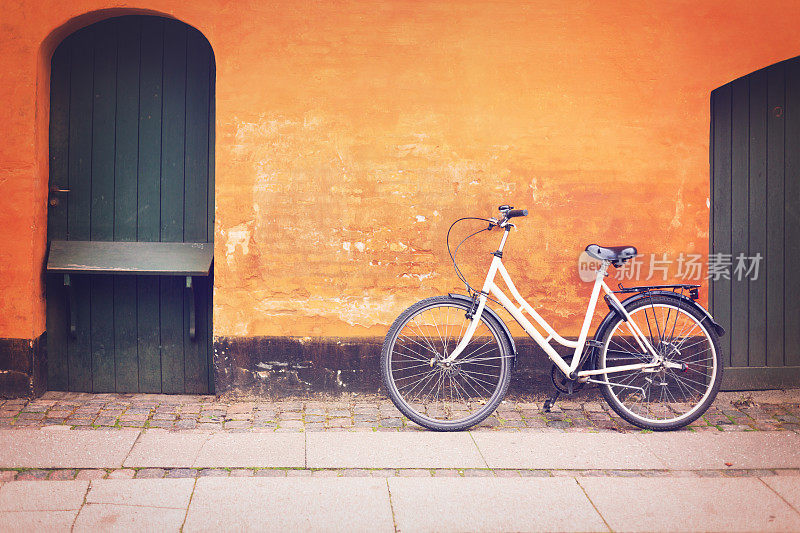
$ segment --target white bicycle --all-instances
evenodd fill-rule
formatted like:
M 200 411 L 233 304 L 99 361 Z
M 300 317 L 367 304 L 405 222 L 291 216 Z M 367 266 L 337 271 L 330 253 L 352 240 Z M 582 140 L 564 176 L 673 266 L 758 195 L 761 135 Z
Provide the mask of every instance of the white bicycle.
M 557 393 L 545 402 L 544 409 L 549 410 L 560 393 L 573 393 L 588 383 L 598 384 L 606 401 L 619 416 L 638 427 L 654 430 L 669 430 L 683 427 L 700 417 L 712 403 L 720 386 L 723 369 L 719 338 L 726 332 L 697 301 L 699 285 L 659 285 L 610 289 L 605 280 L 609 266 L 619 267 L 638 253 L 633 246 L 605 247 L 590 244 L 585 251 L 600 262 L 578 340 L 564 339 L 519 294 L 502 262 L 502 252 L 512 227 L 511 219 L 528 215 L 527 211 L 501 205 L 499 218 L 468 217 L 457 220 L 482 220 L 490 225 L 466 237 L 450 255 L 458 277 L 466 284 L 469 295 L 456 294 L 427 298 L 411 306 L 394 321 L 385 339 L 381 356 L 382 379 L 392 401 L 407 418 L 429 429 L 443 431 L 464 430 L 482 421 L 494 411 L 506 394 L 517 355 L 514 341 L 506 325 L 487 303 L 488 298 L 503 306 L 553 361 L 551 375 Z M 454 261 L 459 247 L 470 237 L 497 227 L 504 231 L 480 292 L 472 289 Z M 609 311 L 590 340 L 588 332 L 601 290 Z M 574 350 L 572 357 L 563 358 L 551 345 L 552 341 Z M 498 272 L 517 304 L 507 297 L 494 281 Z M 525 311 L 545 333 L 541 333 L 525 315 Z M 614 293 L 631 294 L 622 302 Z

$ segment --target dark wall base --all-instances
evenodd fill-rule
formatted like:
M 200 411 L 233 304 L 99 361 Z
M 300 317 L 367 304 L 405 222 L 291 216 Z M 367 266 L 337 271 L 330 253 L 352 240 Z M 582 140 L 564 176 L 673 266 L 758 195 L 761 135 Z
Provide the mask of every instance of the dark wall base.
M 286 337 L 217 337 L 214 343 L 214 368 L 216 392 L 220 394 L 231 392 L 247 394 L 280 396 L 302 394 L 309 392 L 378 392 L 381 388 L 379 361 L 383 338 L 319 339 L 310 340 Z M 549 375 L 551 364 L 539 347 L 531 339 L 517 339 L 517 346 L 519 353 L 510 391 L 516 394 L 532 394 L 549 393 L 552 388 Z
M 214 369 L 217 394 L 232 393 L 277 396 L 286 396 L 317 392 L 359 392 L 376 393 L 382 389 L 379 365 L 382 338 L 303 339 L 286 337 L 219 337 L 214 341 Z M 534 395 L 549 394 L 553 390 L 550 378 L 551 363 L 539 346 L 530 338 L 514 339 L 519 353 L 509 392 L 516 395 Z M 722 390 L 737 390 L 800 387 L 800 367 L 781 368 L 764 369 L 750 368 L 725 369 Z M 556 345 L 557 352 L 569 357 L 570 350 Z
M 27 339 L 0 338 L 0 397 L 5 398 L 35 397 L 44 393 L 46 389 L 47 368 L 46 363 L 46 333 L 33 340 Z

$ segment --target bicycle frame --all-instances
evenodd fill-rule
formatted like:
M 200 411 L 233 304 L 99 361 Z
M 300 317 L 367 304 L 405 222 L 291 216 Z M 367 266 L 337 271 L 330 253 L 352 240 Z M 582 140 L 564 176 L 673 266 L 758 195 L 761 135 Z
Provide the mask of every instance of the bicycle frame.
M 584 381 L 595 375 L 658 367 L 664 365 L 680 369 L 680 365 L 663 361 L 642 331 L 632 319 L 620 301 L 604 281 L 610 262 L 604 260 L 597 272 L 589 302 L 577 342 L 565 339 L 554 330 L 518 292 L 502 262 L 502 252 L 512 225 L 506 222 L 503 227 L 504 232 L 499 248 L 495 253 L 480 294 L 477 308 L 463 337 L 452 353 L 442 361 L 451 363 L 459 356 L 470 341 L 478 325 L 489 294 L 493 295 L 543 350 L 558 368 L 569 378 Z M 651 362 L 618 366 L 599 370 L 588 370 L 576 371 L 581 362 L 581 358 L 598 299 L 601 290 L 611 298 L 622 312 L 631 332 L 643 353 L 649 353 L 652 357 Z M 574 348 L 574 354 L 569 365 L 550 344 L 551 339 L 566 347 Z M 517 303 L 517 306 L 503 292 L 495 282 L 495 278 L 498 272 Z M 544 336 L 522 312 L 527 312 L 540 327 L 544 329 L 548 336 Z

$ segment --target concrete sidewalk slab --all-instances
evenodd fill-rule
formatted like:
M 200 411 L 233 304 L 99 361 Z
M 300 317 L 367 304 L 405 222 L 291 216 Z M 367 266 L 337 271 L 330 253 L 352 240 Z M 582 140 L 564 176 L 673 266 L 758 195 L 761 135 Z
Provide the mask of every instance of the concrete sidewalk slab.
M 783 477 L 765 477 L 761 479 L 797 511 L 800 512 L 800 477 L 793 476 Z
M 468 432 L 450 433 L 421 432 L 407 433 L 383 432 L 358 433 L 341 432 L 308 432 L 307 437 L 307 468 L 486 468 L 486 465 Z
M 358 478 L 203 478 L 198 480 L 183 531 L 224 531 L 232 528 L 243 531 L 394 531 L 391 507 L 385 479 Z
M 77 509 L 66 511 L 34 511 L 0 512 L 0 531 L 12 531 L 15 533 L 38 533 L 45 531 L 52 533 L 69 532 L 79 511 Z
M 521 432 L 517 433 L 473 432 L 472 434 L 481 453 L 491 468 L 558 469 L 660 469 L 665 465 L 633 435 L 602 433 L 551 433 Z
M 609 531 L 574 478 L 389 478 L 388 483 L 398 531 Z
M 188 433 L 170 432 L 162 430 L 145 430 L 141 435 L 124 461 L 124 467 L 185 467 L 193 464 L 197 457 L 203 445 L 210 438 L 210 433 Z
M 108 430 L 86 431 L 54 430 L 43 429 L 31 430 L 0 430 L 0 467 L 9 468 L 27 467 L 46 468 L 90 468 L 119 467 L 130 451 L 139 433 L 139 430 Z
M 698 433 L 682 432 L 665 433 L 641 434 L 635 437 L 664 462 L 666 468 L 686 470 L 701 469 L 725 469 L 730 462 L 733 468 L 761 469 L 766 468 L 800 468 L 800 434 L 788 432 L 757 432 L 723 433 L 702 432 Z
M 198 468 L 223 467 L 260 467 L 264 468 L 285 467 L 301 468 L 305 466 L 305 435 L 301 433 L 221 433 L 211 435 L 203 445 L 199 453 L 193 463 L 186 463 Z
M 86 498 L 86 503 L 97 504 L 111 504 L 132 506 L 187 509 L 195 483 L 195 479 L 142 479 L 133 481 L 124 479 L 103 480 L 93 480 Z
M 81 510 L 77 518 L 73 531 L 80 532 L 85 531 L 90 533 L 109 531 L 156 531 L 160 532 L 179 531 L 186 515 L 185 509 L 175 509 L 103 504 L 86 504 Z
M 23 481 L 3 484 L 0 488 L 0 511 L 53 511 L 78 510 L 82 505 L 89 485 L 88 481 L 73 480 L 56 482 L 44 481 Z
M 592 502 L 614 531 L 800 531 L 800 515 L 783 501 L 757 478 L 615 478 L 587 477 L 578 479 Z

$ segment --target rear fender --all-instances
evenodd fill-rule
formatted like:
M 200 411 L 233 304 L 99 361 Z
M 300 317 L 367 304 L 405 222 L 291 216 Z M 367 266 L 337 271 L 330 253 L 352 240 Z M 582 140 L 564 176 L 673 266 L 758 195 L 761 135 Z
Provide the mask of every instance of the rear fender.
M 648 295 L 653 295 L 666 296 L 678 299 L 683 303 L 699 311 L 703 318 L 701 321 L 712 328 L 721 337 L 725 335 L 725 331 L 723 327 L 715 321 L 709 312 L 703 307 L 687 296 L 671 291 L 652 290 L 647 292 L 638 293 L 633 296 L 622 301 L 623 305 L 627 311 L 630 306 L 640 300 L 648 298 Z M 596 331 L 594 339 L 600 341 L 609 327 L 616 317 L 620 313 L 612 308 L 610 312 L 606 315 Z

